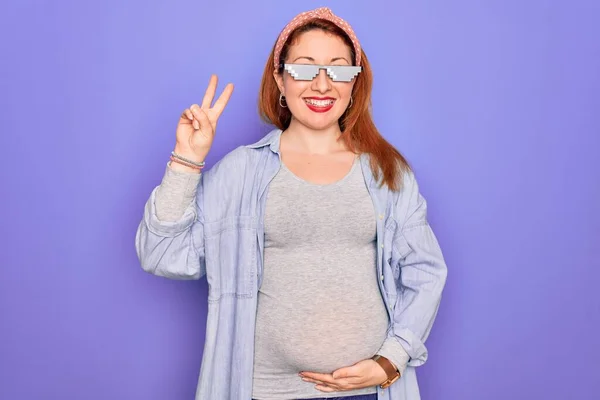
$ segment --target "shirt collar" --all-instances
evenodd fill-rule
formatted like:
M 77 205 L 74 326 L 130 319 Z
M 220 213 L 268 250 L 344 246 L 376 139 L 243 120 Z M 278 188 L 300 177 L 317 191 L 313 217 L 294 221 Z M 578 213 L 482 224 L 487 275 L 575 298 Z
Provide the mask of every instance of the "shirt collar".
M 269 146 L 272 151 L 276 153 L 280 152 L 279 151 L 280 139 L 282 133 L 282 129 L 273 129 L 266 135 L 258 141 L 254 143 L 248 145 L 245 147 L 252 148 L 258 148 L 266 146 Z

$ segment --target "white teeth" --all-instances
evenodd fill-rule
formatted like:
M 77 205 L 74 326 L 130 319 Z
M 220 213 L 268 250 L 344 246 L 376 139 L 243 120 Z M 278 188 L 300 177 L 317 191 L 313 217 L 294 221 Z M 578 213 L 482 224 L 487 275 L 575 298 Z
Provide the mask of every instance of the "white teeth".
M 334 103 L 334 100 L 319 100 L 309 99 L 305 99 L 305 102 L 314 106 L 321 107 L 325 107 L 330 105 Z

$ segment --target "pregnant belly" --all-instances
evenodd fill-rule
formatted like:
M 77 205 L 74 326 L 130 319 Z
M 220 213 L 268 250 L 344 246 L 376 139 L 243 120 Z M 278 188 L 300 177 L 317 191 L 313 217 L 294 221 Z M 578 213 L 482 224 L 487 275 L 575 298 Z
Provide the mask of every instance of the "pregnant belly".
M 337 369 L 371 357 L 380 347 L 385 339 L 388 325 L 388 317 L 382 301 L 376 298 L 359 301 L 355 299 L 343 299 L 337 304 L 327 304 L 317 301 L 307 305 L 295 305 L 293 309 L 280 301 L 264 296 L 259 299 L 255 341 L 255 361 L 258 367 L 280 373 L 296 373 L 300 371 L 309 371 L 329 373 Z

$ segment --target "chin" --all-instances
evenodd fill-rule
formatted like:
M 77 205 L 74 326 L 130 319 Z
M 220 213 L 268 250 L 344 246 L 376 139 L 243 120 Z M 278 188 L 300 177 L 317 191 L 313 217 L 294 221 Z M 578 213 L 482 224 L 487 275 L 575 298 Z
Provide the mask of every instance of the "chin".
M 324 130 L 331 127 L 333 125 L 339 124 L 339 116 L 325 115 L 319 116 L 315 116 L 313 113 L 309 115 L 303 115 L 299 121 L 305 126 L 313 130 Z
M 328 119 L 325 121 L 326 120 L 318 121 L 301 121 L 303 125 L 313 130 L 318 130 L 316 131 L 324 130 L 329 128 L 333 125 L 338 124 L 338 119 L 334 120 Z

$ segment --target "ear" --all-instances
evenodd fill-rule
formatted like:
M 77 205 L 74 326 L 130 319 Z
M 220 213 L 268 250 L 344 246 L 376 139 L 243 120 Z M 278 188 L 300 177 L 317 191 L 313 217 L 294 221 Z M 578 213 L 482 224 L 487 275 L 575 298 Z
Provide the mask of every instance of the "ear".
M 273 76 L 279 89 L 280 93 L 283 93 L 285 96 L 284 92 L 283 75 L 278 73 L 277 69 L 273 71 Z

